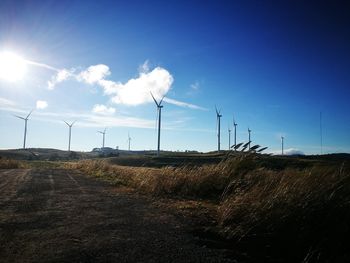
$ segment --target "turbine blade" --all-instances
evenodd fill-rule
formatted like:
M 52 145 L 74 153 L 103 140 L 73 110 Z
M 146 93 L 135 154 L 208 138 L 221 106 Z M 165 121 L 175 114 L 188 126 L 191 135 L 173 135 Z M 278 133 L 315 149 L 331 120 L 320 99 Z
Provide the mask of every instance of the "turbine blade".
M 26 119 L 22 117 L 17 115 L 14 115 L 14 116 L 23 120 L 24 120 Z
M 150 93 L 154 101 L 158 108 L 160 106 L 153 95 L 151 91 Z
M 63 120 L 64 123 L 68 126 L 70 126 L 67 122 Z
M 31 115 L 34 110 L 35 109 L 32 109 L 27 116 L 26 119 L 28 119 L 30 115 Z
M 156 117 L 155 128 L 155 133 L 157 133 L 158 120 L 159 114 L 159 107 L 157 107 Z
M 219 117 L 217 115 L 216 122 L 216 130 L 218 134 L 218 129 Z
M 159 107 L 160 106 L 162 102 L 165 97 L 165 94 L 160 101 L 159 103 Z
M 77 121 L 75 120 L 74 120 L 71 124 L 72 127 L 75 123 Z

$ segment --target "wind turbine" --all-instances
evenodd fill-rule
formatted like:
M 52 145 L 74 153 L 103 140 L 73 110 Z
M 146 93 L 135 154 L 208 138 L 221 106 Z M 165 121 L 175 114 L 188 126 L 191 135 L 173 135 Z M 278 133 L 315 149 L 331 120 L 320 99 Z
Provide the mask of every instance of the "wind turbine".
M 161 110 L 163 107 L 163 105 L 161 105 L 162 101 L 163 101 L 164 97 L 158 102 L 153 95 L 151 91 L 150 93 L 157 107 L 158 115 L 158 140 L 157 151 L 157 155 L 159 158 L 160 150 L 160 139 L 161 123 Z
M 236 136 L 237 132 L 236 134 L 237 123 L 236 123 L 234 118 L 233 118 L 234 132 L 234 145 L 235 147 L 237 142 L 236 140 L 237 138 Z M 236 151 L 236 148 L 235 149 Z
M 228 150 L 230 150 L 231 146 L 231 131 L 230 127 L 228 127 L 229 141 L 229 146 Z
M 98 131 L 99 134 L 100 132 L 103 136 L 103 140 L 102 147 L 103 149 L 105 144 L 105 139 L 106 129 L 106 127 L 102 133 L 102 131 Z
M 217 137 L 218 135 L 218 152 L 220 152 L 220 118 L 223 116 L 220 114 L 220 110 L 219 110 L 215 107 L 217 119 L 218 132 Z
M 27 122 L 29 118 L 29 117 L 33 111 L 34 110 L 31 110 L 28 115 L 24 118 L 20 116 L 16 115 L 13 115 L 16 117 L 21 119 L 25 121 L 24 134 L 24 136 L 23 149 L 27 148 L 26 147 L 26 142 L 27 126 Z
M 129 132 L 128 134 L 128 150 L 130 153 L 130 146 L 131 138 Z
M 281 145 L 282 155 L 284 155 L 284 138 L 285 137 L 281 136 Z
M 323 139 L 322 124 L 322 112 L 320 112 L 320 146 L 321 156 L 323 153 Z
M 71 129 L 72 127 L 76 121 L 73 121 L 70 125 L 68 122 L 64 121 L 65 123 L 69 128 L 69 137 L 68 150 L 70 153 L 71 138 Z
M 251 139 L 251 131 L 248 126 L 248 148 L 250 151 Z

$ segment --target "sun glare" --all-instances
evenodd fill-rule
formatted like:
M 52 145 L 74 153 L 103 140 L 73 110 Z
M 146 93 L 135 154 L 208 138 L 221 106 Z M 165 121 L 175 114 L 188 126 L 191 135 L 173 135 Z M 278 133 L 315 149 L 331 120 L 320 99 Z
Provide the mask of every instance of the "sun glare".
M 17 55 L 13 53 L 9 52 L 5 51 L 7 52 L 1 52 L 0 55 L 0 79 L 2 79 L 7 81 L 14 82 L 19 80 L 22 79 L 26 72 L 26 62 L 24 59 Z

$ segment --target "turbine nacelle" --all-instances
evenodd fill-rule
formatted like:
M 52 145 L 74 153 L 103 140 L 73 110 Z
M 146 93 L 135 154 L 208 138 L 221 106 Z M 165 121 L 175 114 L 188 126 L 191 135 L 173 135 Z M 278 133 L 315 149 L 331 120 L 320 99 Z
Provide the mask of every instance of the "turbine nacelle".
M 72 127 L 76 121 L 77 120 L 74 121 L 70 124 L 67 122 L 63 120 L 63 121 L 68 127 Z
M 96 132 L 100 133 L 104 135 L 106 132 L 106 127 L 102 133 L 102 131 L 98 131 Z

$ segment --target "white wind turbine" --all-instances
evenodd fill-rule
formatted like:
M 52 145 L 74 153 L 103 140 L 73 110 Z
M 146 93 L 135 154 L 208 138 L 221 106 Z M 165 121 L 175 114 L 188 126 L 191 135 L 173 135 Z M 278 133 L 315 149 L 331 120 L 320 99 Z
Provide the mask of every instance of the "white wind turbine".
M 218 152 L 220 152 L 220 123 L 221 125 L 220 118 L 223 116 L 220 114 L 220 110 L 219 110 L 215 107 L 216 112 L 217 120 L 218 134 L 217 132 L 218 140 Z
M 101 133 L 103 135 L 102 148 L 106 147 L 105 146 L 105 141 L 106 127 L 102 133 L 102 131 L 98 131 L 98 133 Z
M 26 147 L 26 143 L 27 127 L 27 122 L 29 118 L 29 117 L 33 111 L 32 109 L 27 116 L 25 118 L 17 115 L 13 115 L 16 117 L 21 119 L 25 121 L 24 134 L 24 136 L 23 149 L 27 148 Z
M 236 124 L 235 120 L 233 116 L 234 133 L 234 146 L 236 147 L 237 143 L 237 135 L 236 137 L 237 133 L 237 129 L 236 131 L 237 126 L 237 122 Z M 236 148 L 235 149 L 236 152 Z
M 68 152 L 70 152 L 71 140 L 71 129 L 74 124 L 76 121 L 73 121 L 73 122 L 69 124 L 68 122 L 64 121 L 65 123 L 69 128 L 69 139 L 68 148 Z
M 248 128 L 248 148 L 250 151 L 251 141 L 251 131 L 249 127 Z
M 281 136 L 281 145 L 282 155 L 284 155 L 284 136 Z
M 130 148 L 131 138 L 129 132 L 128 134 L 128 150 L 130 153 Z
M 228 131 L 229 139 L 228 137 L 229 143 L 228 151 L 229 149 L 230 151 L 231 145 L 231 131 L 230 127 L 228 127 Z
M 162 102 L 164 98 L 164 95 L 163 97 L 159 102 L 157 101 L 151 92 L 150 93 L 157 107 L 158 115 L 158 139 L 157 152 L 157 156 L 159 156 L 160 152 L 160 139 L 161 123 L 161 111 L 163 107 L 163 105 L 161 105 Z

